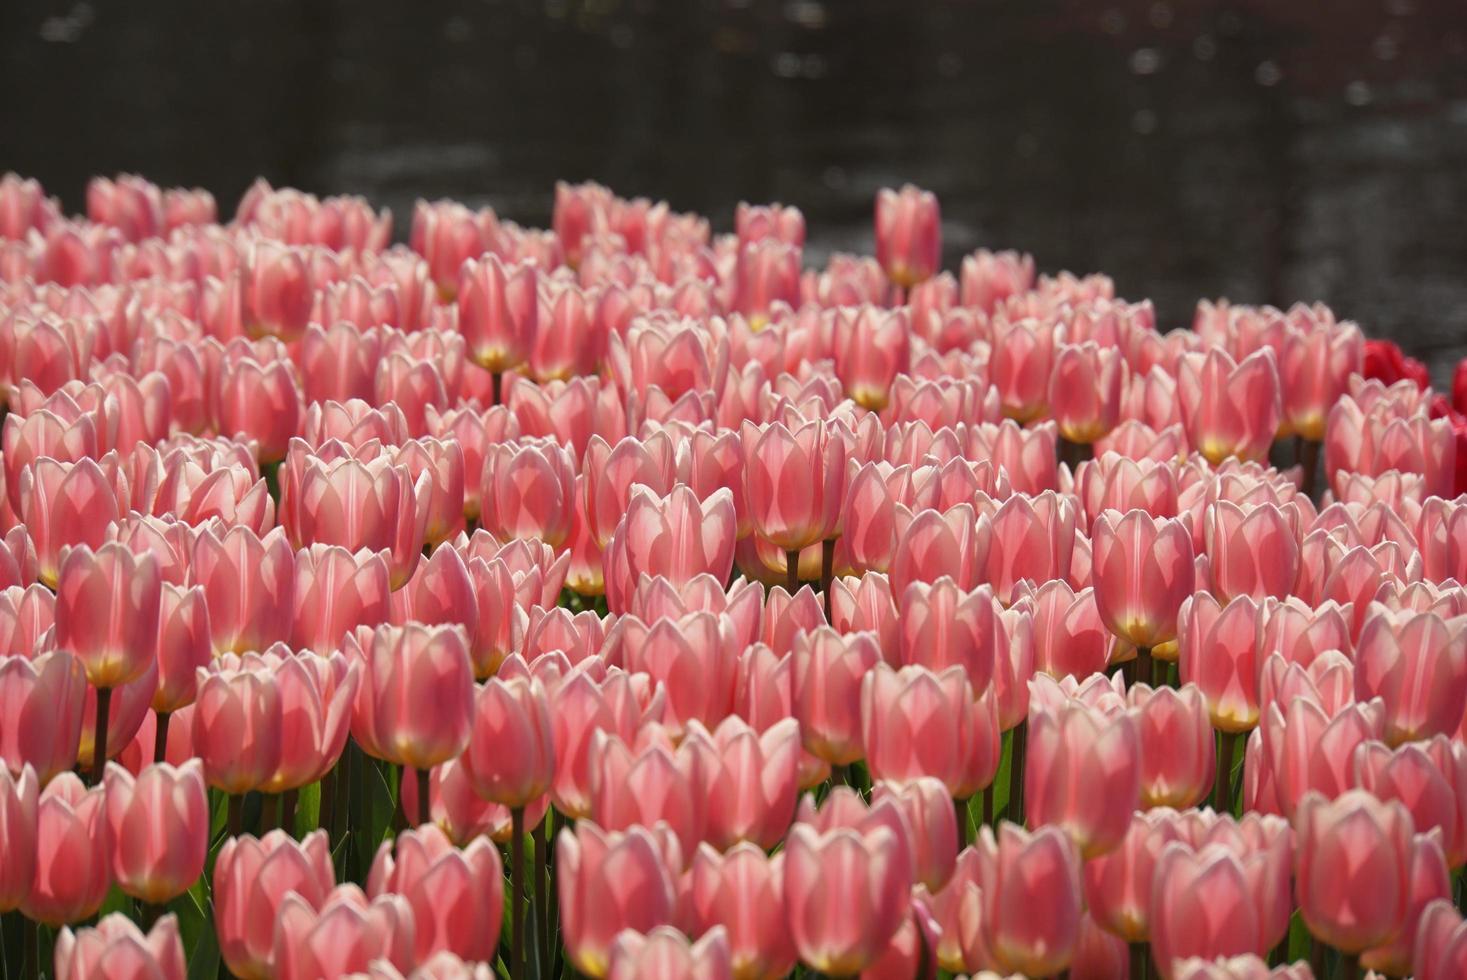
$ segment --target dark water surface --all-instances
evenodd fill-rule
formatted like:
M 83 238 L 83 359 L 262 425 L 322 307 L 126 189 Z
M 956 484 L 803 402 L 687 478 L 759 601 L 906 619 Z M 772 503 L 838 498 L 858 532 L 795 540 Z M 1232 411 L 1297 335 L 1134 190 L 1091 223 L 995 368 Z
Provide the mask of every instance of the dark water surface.
M 711 215 L 725 229 L 737 200 L 797 202 L 809 218 L 811 260 L 834 248 L 867 248 L 874 189 L 909 178 L 938 192 L 943 203 L 949 264 L 979 244 L 1032 250 L 1042 268 L 1110 272 L 1127 298 L 1153 297 L 1167 327 L 1187 322 L 1200 295 L 1279 304 L 1317 298 L 1429 360 L 1439 381 L 1467 347 L 1467 0 L 1341 0 L 906 2 L 867 0 L 565 0 L 437 5 L 399 0 L 2 2 L 0 13 L 0 167 L 37 177 L 76 211 L 89 174 L 136 170 L 161 183 L 208 186 L 228 213 L 254 175 L 317 192 L 358 192 L 392 208 L 403 236 L 415 196 L 451 196 L 489 204 L 519 222 L 547 223 L 554 179 L 599 179 L 624 194 L 650 194 Z

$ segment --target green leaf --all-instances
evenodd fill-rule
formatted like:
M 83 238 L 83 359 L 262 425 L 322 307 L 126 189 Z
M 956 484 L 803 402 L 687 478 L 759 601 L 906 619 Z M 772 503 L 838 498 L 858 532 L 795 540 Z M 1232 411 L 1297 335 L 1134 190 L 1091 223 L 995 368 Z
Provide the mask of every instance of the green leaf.
M 169 903 L 168 910 L 177 916 L 182 943 L 188 963 L 188 975 L 191 980 L 213 980 L 219 973 L 220 954 L 212 914 L 212 906 L 208 879 L 201 876 L 188 891 Z
M 991 789 L 994 795 L 993 812 L 997 818 L 1006 814 L 1009 797 L 1010 774 L 1012 766 L 1012 756 L 1014 740 L 1012 731 L 1003 733 L 1000 763 Z
M 1291 917 L 1287 942 L 1287 956 L 1290 963 L 1309 959 L 1312 947 L 1312 939 L 1300 913 L 1296 911 Z
M 114 884 L 110 889 L 97 914 L 99 920 L 104 918 L 113 913 L 120 912 L 131 918 L 133 910 L 133 901 Z
M 319 781 L 301 788 L 298 793 L 294 821 L 294 835 L 298 840 L 317 828 L 319 824 L 321 797 L 321 785 Z

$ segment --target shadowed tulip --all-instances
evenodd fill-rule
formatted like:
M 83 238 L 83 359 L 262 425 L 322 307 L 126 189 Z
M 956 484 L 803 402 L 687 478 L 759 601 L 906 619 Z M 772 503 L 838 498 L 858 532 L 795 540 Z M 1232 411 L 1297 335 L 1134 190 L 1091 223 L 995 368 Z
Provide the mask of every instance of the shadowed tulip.
M 1411 814 L 1415 828 L 1422 833 L 1436 828 L 1442 835 L 1441 845 L 1449 867 L 1459 867 L 1467 860 L 1467 807 L 1462 794 L 1467 787 L 1467 748 L 1439 734 L 1429 741 L 1406 744 L 1393 750 L 1378 742 L 1366 742 L 1356 749 L 1354 759 L 1355 783 L 1383 801 L 1400 800 Z
M 598 980 L 607 976 L 612 942 L 624 928 L 644 933 L 673 922 L 677 905 L 677 875 L 683 861 L 675 839 L 636 825 L 623 832 L 607 832 L 584 819 L 557 835 L 556 872 L 559 888 L 562 936 L 570 961 L 579 972 Z
M 732 967 L 728 936 L 723 928 L 715 927 L 705 933 L 696 941 L 691 941 L 672 926 L 658 926 L 645 935 L 630 929 L 622 931 L 614 940 L 610 950 L 608 976 L 611 980 L 645 980 L 650 977 L 662 980 L 729 980 Z
M 1126 713 L 1111 717 L 1076 700 L 1055 709 L 1030 710 L 1025 760 L 1024 813 L 1031 828 L 1051 824 L 1067 831 L 1086 858 L 1107 852 L 1120 843 L 1140 798 L 1141 758 L 1136 721 Z
M 719 926 L 727 932 L 731 958 L 731 969 L 734 980 L 761 980 L 787 974 L 795 964 L 796 954 L 787 920 L 783 889 L 783 855 L 767 856 L 761 848 L 747 842 L 734 845 L 724 855 L 704 843 L 693 856 L 685 905 L 693 931 L 702 933 Z
M 88 687 L 83 669 L 75 657 L 65 650 L 39 654 L 33 661 L 24 655 L 0 657 L 0 757 L 11 774 L 18 777 L 27 763 L 34 768 L 41 784 L 47 784 L 58 774 L 70 769 L 77 761 Z
M 423 771 L 458 755 L 468 743 L 473 719 L 473 673 L 464 632 L 460 627 L 411 625 L 362 629 L 348 637 L 344 650 L 363 665 L 351 719 L 351 735 L 368 755 Z
M 895 191 L 884 187 L 877 193 L 875 207 L 876 258 L 893 282 L 905 289 L 931 277 L 938 271 L 941 260 L 941 218 L 938 200 L 932 193 L 908 184 Z
M 347 976 L 365 970 L 381 957 L 400 969 L 408 969 L 414 961 L 415 925 L 411 905 L 400 895 L 380 895 L 370 901 L 356 885 L 344 883 L 328 894 L 317 908 L 297 895 L 287 894 L 280 904 L 272 947 L 271 964 L 275 980 L 312 980 L 319 977 Z
M 958 847 L 958 824 L 953 799 L 940 781 L 930 777 L 919 777 L 902 783 L 877 782 L 872 791 L 872 814 L 877 813 L 884 802 L 894 804 L 905 821 L 907 842 L 911 853 L 913 880 L 931 892 L 939 891 L 953 875 Z
M 794 716 L 799 720 L 802 739 L 806 749 L 831 765 L 846 765 L 862 758 L 861 711 L 863 677 L 881 660 L 874 633 L 841 635 L 826 626 L 798 636 L 794 644 L 791 693 Z
M 315 830 L 298 843 L 282 830 L 274 830 L 259 839 L 248 835 L 226 838 L 216 860 L 213 880 L 214 922 L 223 961 L 240 980 L 264 980 L 271 975 L 270 963 L 276 915 L 287 894 L 294 894 L 311 909 L 318 909 L 335 886 L 327 831 Z
M 1467 970 L 1467 927 L 1451 901 L 1439 900 L 1431 903 L 1423 910 L 1414 943 L 1412 961 L 1417 980 L 1450 980 Z
M 990 827 L 981 828 L 975 849 L 978 855 L 978 891 L 983 942 L 997 968 L 1030 976 L 1052 976 L 1069 966 L 1079 939 L 1082 911 L 1081 861 L 1073 844 L 1060 828 L 1047 827 L 1031 832 L 1005 822 L 995 832 Z
M 185 980 L 187 967 L 176 915 L 168 914 L 160 917 L 146 934 L 122 913 L 113 913 L 100 921 L 95 927 L 80 929 L 74 934 L 70 928 L 62 929 L 55 942 L 54 968 L 56 980 L 134 980 L 145 976 L 154 980 Z
M 912 873 L 907 847 L 889 827 L 879 827 L 865 834 L 841 827 L 823 833 L 803 823 L 796 823 L 787 836 L 784 854 L 784 893 L 788 911 L 788 926 L 801 961 L 814 970 L 830 976 L 852 976 L 871 965 L 885 949 L 907 916 Z
M 468 746 L 461 758 L 465 774 L 477 795 L 510 808 L 524 807 L 545 795 L 553 782 L 555 757 L 549 702 L 543 686 L 536 680 L 490 678 L 477 691 Z
M 1176 637 L 1178 612 L 1185 598 L 1192 594 L 1194 579 L 1194 554 L 1191 534 L 1186 523 L 1179 519 L 1155 518 L 1137 509 L 1123 515 L 1109 510 L 1096 519 L 1091 538 L 1093 571 L 1096 602 L 1101 618 L 1120 639 L 1149 649 Z
M 440 951 L 452 952 L 467 961 L 491 960 L 495 955 L 503 911 L 503 871 L 498 850 L 482 837 L 459 851 L 436 825 L 429 824 L 399 833 L 394 841 L 384 841 L 377 853 L 368 878 L 367 894 L 374 899 L 389 894 L 401 895 L 413 913 L 415 945 L 412 958 L 421 963 Z
M 1386 738 L 1392 745 L 1457 731 L 1467 704 L 1467 618 L 1444 620 L 1435 614 L 1395 613 L 1373 604 L 1360 633 L 1355 653 L 1355 692 L 1358 700 L 1382 697 L 1385 706 Z
M 1357 789 L 1330 801 L 1314 793 L 1303 797 L 1295 823 L 1297 837 L 1296 860 L 1297 891 L 1300 911 L 1312 935 L 1347 954 L 1356 954 L 1394 939 L 1406 922 L 1411 891 L 1411 847 L 1414 830 L 1409 812 L 1398 802 L 1384 803 Z
M 155 661 L 159 632 L 161 581 L 158 561 L 150 554 L 135 556 L 125 545 L 107 542 L 94 551 L 83 545 L 67 550 L 59 568 L 56 611 L 56 645 L 75 654 L 87 672 L 88 682 L 98 688 L 114 688 L 140 677 Z
M 89 918 L 100 908 L 111 884 L 110 868 L 111 840 L 107 821 L 105 788 L 99 785 L 88 790 L 75 775 L 66 771 L 51 781 L 41 793 L 37 811 L 37 839 L 35 876 L 20 909 L 28 919 L 55 927 Z

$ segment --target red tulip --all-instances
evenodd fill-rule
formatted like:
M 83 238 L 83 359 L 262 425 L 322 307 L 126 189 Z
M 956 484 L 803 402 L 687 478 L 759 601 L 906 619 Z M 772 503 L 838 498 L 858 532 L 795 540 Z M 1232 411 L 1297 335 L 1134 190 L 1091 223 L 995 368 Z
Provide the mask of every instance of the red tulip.
M 259 839 L 246 835 L 226 839 L 216 859 L 213 884 L 214 922 L 224 963 L 241 980 L 263 980 L 271 975 L 272 942 L 277 914 L 287 894 L 294 894 L 311 909 L 319 909 L 335 885 L 326 830 L 316 830 L 297 843 L 284 830 L 274 830 Z

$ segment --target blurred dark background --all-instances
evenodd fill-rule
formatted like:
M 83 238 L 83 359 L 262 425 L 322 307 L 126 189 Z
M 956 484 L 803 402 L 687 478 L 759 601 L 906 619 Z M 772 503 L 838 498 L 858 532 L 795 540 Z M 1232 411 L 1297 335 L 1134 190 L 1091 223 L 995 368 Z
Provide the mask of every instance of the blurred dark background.
M 451 196 L 489 204 L 517 222 L 548 223 L 554 180 L 597 178 L 623 194 L 660 196 L 728 227 L 737 200 L 795 202 L 809 218 L 811 262 L 834 249 L 869 249 L 871 200 L 877 187 L 910 179 L 940 194 L 949 264 L 979 245 L 1031 250 L 1044 270 L 1107 271 L 1127 298 L 1153 297 L 1166 327 L 1186 324 L 1198 296 L 1280 304 L 1319 299 L 1429 361 L 1439 382 L 1467 346 L 1467 3 L 1459 0 L 1034 0 L 1003 3 L 902 0 L 514 0 L 443 5 L 385 0 L 237 0 L 227 3 L 3 0 L 0 16 L 0 167 L 34 177 L 78 211 L 89 174 L 137 171 L 160 183 L 207 186 L 228 214 L 255 175 L 318 193 L 355 192 L 391 207 L 404 237 L 415 197 Z

